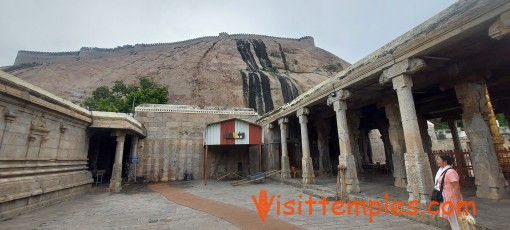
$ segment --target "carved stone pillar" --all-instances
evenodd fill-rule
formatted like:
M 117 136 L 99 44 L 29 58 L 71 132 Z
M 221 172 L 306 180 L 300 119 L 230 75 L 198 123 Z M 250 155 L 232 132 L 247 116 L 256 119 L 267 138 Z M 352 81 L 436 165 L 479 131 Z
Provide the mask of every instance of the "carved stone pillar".
M 406 152 L 404 155 L 408 183 L 407 185 L 407 189 L 409 193 L 409 200 L 419 200 L 422 207 L 426 207 L 433 189 L 433 179 L 428 156 L 425 152 L 422 143 L 422 138 L 420 134 L 420 130 L 417 117 L 411 88 L 412 86 L 412 81 L 410 76 L 401 74 L 401 75 L 392 78 L 393 86 L 397 93 L 398 100 L 403 129 L 405 137 Z
M 330 153 L 329 146 L 329 142 L 330 136 L 331 126 L 328 119 L 316 119 L 315 124 L 317 128 L 318 139 L 317 141 L 319 153 L 319 176 L 329 176 L 332 174 L 331 169 Z
M 281 150 L 282 154 L 281 161 L 281 175 L 282 179 L 287 179 L 291 178 L 290 173 L 290 169 L 288 152 L 287 147 L 287 138 L 288 122 L 288 118 L 282 118 L 278 120 L 278 122 L 280 127 L 281 139 Z
M 458 132 L 457 125 L 456 121 L 452 118 L 448 118 L 447 121 L 449 128 L 451 132 L 455 151 L 461 151 L 462 149 L 462 148 Z
M 308 134 L 308 126 L 307 128 L 309 110 L 306 108 L 302 108 L 297 110 L 297 117 L 298 115 L 301 130 L 301 134 L 302 154 L 303 154 L 302 161 L 302 170 L 303 184 L 313 184 L 315 175 L 314 176 L 312 157 L 311 159 L 310 152 Z
M 484 115 L 489 112 L 486 105 L 485 84 L 481 83 L 477 83 L 463 82 L 455 86 L 455 91 L 459 102 L 462 106 L 463 113 L 462 114 L 463 125 L 472 147 L 471 158 L 475 175 L 475 183 L 477 187 L 476 195 L 481 198 L 498 199 L 508 197 L 507 186 L 498 161 L 492 140 L 490 131 L 484 119 Z
M 110 192 L 120 192 L 121 190 L 122 174 L 122 163 L 124 146 L 125 138 L 126 134 L 122 131 L 118 131 L 111 135 L 117 136 L 116 141 L 117 141 L 115 158 L 112 170 L 112 177 L 110 181 Z
M 405 146 L 404 135 L 398 106 L 398 102 L 395 97 L 394 99 L 388 101 L 385 106 L 385 111 L 387 118 L 389 122 L 388 132 L 392 150 L 393 176 L 395 179 L 394 186 L 404 188 L 407 186 L 407 182 L 405 166 L 404 160 Z
M 427 153 L 432 151 L 432 142 L 431 137 L 428 132 L 428 123 L 427 119 L 423 116 L 424 115 L 418 114 L 418 122 L 420 129 L 420 134 L 422 138 L 422 142 L 424 150 Z
M 277 148 L 276 150 L 275 142 L 277 138 L 275 138 L 275 125 L 271 123 L 266 126 L 268 142 L 267 148 L 268 146 L 268 159 L 267 163 L 268 167 L 267 166 L 268 171 L 271 170 L 278 170 L 279 168 L 279 163 L 278 165 L 279 159 L 278 160 L 279 156 Z
M 360 131 L 359 129 L 361 116 L 361 112 L 359 111 L 351 111 L 347 117 L 348 121 L 349 129 L 350 134 L 351 150 L 356 162 L 356 168 L 358 173 L 363 173 L 364 171 L 362 166 L 363 160 L 363 158 L 361 154 L 359 141 L 360 137 Z
M 351 149 L 351 143 L 349 130 L 346 113 L 347 108 L 347 104 L 345 100 L 350 96 L 350 92 L 346 90 L 337 90 L 334 94 L 329 96 L 327 103 L 330 107 L 332 105 L 336 115 L 339 143 L 340 152 L 339 159 L 339 167 L 343 167 L 346 168 L 346 175 L 347 193 L 356 193 L 360 192 L 359 181 L 357 176 L 356 163 L 353 155 Z
M 400 61 L 384 71 L 379 80 L 381 84 L 383 84 L 391 81 L 394 89 L 397 93 L 398 101 L 405 141 L 406 151 L 404 157 L 406 169 L 407 183 L 407 189 L 409 193 L 409 201 L 418 200 L 421 206 L 425 209 L 430 199 L 430 195 L 433 189 L 433 179 L 428 156 L 424 150 L 413 97 L 411 88 L 413 83 L 410 75 L 419 72 L 426 68 L 426 64 L 424 60 L 415 58 L 413 59 L 407 59 Z

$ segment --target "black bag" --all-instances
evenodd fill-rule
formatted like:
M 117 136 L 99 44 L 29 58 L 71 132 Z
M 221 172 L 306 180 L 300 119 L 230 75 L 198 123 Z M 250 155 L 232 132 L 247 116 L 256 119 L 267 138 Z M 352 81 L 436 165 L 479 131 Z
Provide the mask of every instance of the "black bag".
M 440 177 L 443 176 L 442 181 L 441 179 L 441 183 L 440 190 L 439 191 L 435 189 L 434 190 L 431 196 L 431 201 L 435 201 L 439 203 L 442 203 L 444 200 L 442 193 L 442 189 L 443 190 L 445 176 L 444 176 L 449 169 L 451 169 L 452 168 L 448 168 L 442 173 Z

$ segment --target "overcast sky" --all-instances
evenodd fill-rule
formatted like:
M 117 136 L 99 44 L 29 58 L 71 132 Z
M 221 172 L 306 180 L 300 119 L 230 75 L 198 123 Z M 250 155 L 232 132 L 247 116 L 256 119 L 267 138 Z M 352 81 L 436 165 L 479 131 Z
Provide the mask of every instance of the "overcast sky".
M 83 47 L 112 48 L 128 44 L 144 43 L 175 42 L 205 36 L 217 36 L 220 32 L 257 34 L 281 37 L 298 38 L 305 36 L 314 36 L 316 46 L 324 49 L 351 63 L 355 62 L 453 4 L 456 0 L 281 0 L 189 0 L 173 1 L 140 0 L 136 1 L 90 0 L 0 0 L 0 66 L 12 65 L 18 50 L 43 51 L 55 52 L 64 51 L 76 51 Z

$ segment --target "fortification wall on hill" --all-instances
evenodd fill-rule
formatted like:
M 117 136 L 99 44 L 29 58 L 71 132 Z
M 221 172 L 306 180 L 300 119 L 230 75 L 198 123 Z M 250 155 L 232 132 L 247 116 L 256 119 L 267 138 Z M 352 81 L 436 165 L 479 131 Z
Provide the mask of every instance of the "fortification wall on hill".
M 267 39 L 280 40 L 297 41 L 310 46 L 315 46 L 313 37 L 307 36 L 300 38 L 285 38 L 262 35 L 250 34 L 234 34 L 230 35 L 224 32 L 219 34 L 219 36 L 209 36 L 169 43 L 158 43 L 146 44 L 126 45 L 113 48 L 82 47 L 79 51 L 63 52 L 41 52 L 20 50 L 17 55 L 14 65 L 31 64 L 35 63 L 40 64 L 62 63 L 67 62 L 88 59 L 92 59 L 114 57 L 128 55 L 144 51 L 151 51 L 163 49 L 171 49 L 189 46 L 204 42 L 212 42 L 229 39 Z

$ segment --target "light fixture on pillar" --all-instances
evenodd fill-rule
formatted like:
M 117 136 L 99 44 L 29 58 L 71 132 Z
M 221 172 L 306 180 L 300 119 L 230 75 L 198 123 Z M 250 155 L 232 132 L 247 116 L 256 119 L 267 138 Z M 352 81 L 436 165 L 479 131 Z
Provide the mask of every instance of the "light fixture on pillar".
M 334 88 L 334 83 L 332 83 L 333 87 L 333 92 L 330 93 L 331 98 L 332 97 L 336 97 L 335 86 Z

